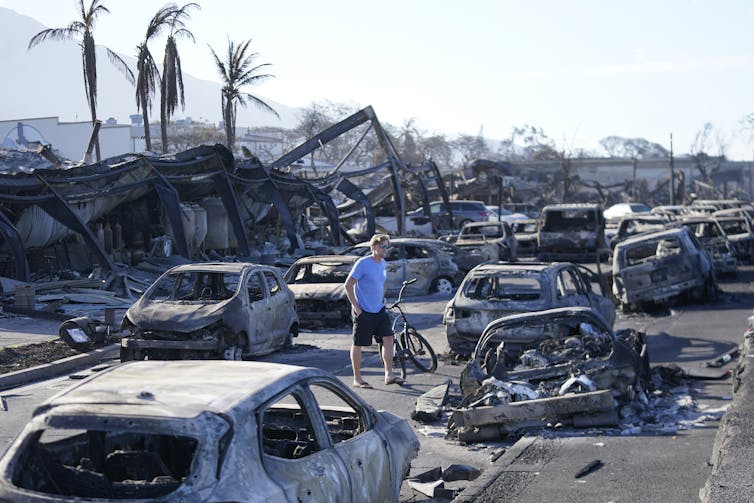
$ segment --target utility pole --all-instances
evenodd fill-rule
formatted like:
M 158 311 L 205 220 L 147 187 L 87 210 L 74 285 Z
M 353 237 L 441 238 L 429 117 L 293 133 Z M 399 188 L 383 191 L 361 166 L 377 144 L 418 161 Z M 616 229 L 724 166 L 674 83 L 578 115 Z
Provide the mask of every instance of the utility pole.
M 636 185 L 637 165 L 637 158 L 633 156 L 632 160 L 633 168 L 633 182 L 632 180 L 633 194 L 632 201 L 637 202 L 639 201 L 638 197 L 638 193 Z
M 674 168 L 673 145 L 673 137 L 671 132 L 670 137 L 670 162 L 669 166 L 670 170 L 669 181 L 669 204 L 674 206 L 675 202 L 674 191 L 675 191 L 674 182 Z

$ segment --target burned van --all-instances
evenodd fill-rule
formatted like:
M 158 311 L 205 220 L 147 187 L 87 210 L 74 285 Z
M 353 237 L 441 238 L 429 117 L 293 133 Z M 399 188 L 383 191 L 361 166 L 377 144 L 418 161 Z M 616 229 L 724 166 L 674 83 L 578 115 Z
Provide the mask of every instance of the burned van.
M 685 295 L 696 301 L 712 295 L 716 290 L 716 281 L 713 265 L 708 253 L 692 231 L 685 227 L 676 228 L 640 235 L 617 244 L 613 256 L 613 291 L 625 310 L 647 303 L 661 304 Z
M 604 234 L 605 223 L 601 206 L 597 204 L 557 204 L 545 206 L 542 210 L 540 217 L 537 236 L 538 257 L 541 261 L 564 260 L 568 261 L 591 260 L 607 253 Z

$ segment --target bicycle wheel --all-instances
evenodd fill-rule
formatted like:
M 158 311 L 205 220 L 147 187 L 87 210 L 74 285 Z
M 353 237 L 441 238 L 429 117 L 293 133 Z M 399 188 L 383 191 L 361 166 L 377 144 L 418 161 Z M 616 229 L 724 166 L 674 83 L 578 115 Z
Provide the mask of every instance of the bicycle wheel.
M 425 338 L 412 327 L 408 327 L 407 336 L 405 332 L 401 335 L 401 339 L 408 338 L 404 342 L 405 346 L 408 350 L 408 355 L 416 366 L 421 370 L 425 372 L 434 372 L 437 368 L 437 357 L 433 349 Z
M 394 336 L 393 371 L 399 370 L 401 379 L 406 379 L 406 368 L 405 361 L 407 357 L 405 348 L 403 349 L 397 336 L 395 338 Z M 384 360 L 382 354 L 382 344 L 381 342 L 377 344 L 381 363 L 384 365 Z

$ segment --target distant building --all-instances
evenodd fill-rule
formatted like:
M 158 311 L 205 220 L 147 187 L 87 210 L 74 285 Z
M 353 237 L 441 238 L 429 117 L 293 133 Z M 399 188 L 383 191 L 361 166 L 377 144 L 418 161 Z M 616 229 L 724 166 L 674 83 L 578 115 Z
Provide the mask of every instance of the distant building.
M 71 160 L 80 160 L 84 158 L 92 131 L 92 125 L 90 121 L 73 122 L 60 122 L 58 117 L 43 117 L 0 121 L 0 148 L 25 149 L 35 149 L 41 145 L 49 145 L 61 157 Z M 109 119 L 100 126 L 99 138 L 101 157 L 106 158 L 134 151 L 130 125 L 120 125 L 113 119 Z
M 246 128 L 242 134 L 237 133 L 236 138 L 235 147 L 240 151 L 241 147 L 244 146 L 264 163 L 268 163 L 282 156 L 284 139 L 282 131 L 276 130 L 256 129 Z

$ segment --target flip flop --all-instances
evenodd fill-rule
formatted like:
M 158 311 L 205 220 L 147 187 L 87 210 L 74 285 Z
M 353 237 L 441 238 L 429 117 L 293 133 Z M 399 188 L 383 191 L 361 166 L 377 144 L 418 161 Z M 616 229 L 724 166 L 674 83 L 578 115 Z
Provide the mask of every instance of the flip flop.
M 386 385 L 395 384 L 401 385 L 405 383 L 405 380 L 398 376 L 392 376 L 384 382 Z
M 372 389 L 372 387 L 368 382 L 364 381 L 360 383 L 354 383 L 353 382 L 352 387 L 357 388 L 368 389 Z

